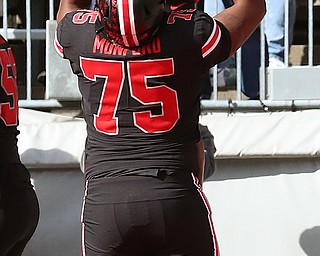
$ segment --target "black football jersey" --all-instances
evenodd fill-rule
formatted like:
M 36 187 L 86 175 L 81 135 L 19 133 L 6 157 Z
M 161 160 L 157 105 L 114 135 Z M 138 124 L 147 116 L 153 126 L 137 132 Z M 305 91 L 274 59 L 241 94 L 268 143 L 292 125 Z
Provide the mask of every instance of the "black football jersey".
M 14 57 L 12 51 L 7 42 L 0 34 L 0 104 L 0 163 L 17 163 L 21 160 L 19 160 L 17 145 L 17 138 L 18 132 L 17 128 L 18 122 L 18 95 L 17 90 L 16 67 Z
M 129 49 L 116 44 L 109 40 L 99 20 L 98 12 L 81 10 L 66 15 L 58 25 L 55 42 L 55 46 L 59 54 L 69 60 L 73 71 L 78 77 L 78 84 L 82 97 L 84 116 L 87 123 L 86 160 L 86 177 L 101 175 L 111 176 L 137 174 L 150 174 L 160 169 L 195 172 L 199 169 L 196 157 L 196 144 L 200 137 L 198 123 L 200 111 L 201 75 L 217 63 L 227 58 L 230 50 L 230 42 L 229 35 L 218 22 L 202 12 L 194 10 L 185 10 L 166 13 L 158 32 L 154 38 L 147 44 L 137 48 Z

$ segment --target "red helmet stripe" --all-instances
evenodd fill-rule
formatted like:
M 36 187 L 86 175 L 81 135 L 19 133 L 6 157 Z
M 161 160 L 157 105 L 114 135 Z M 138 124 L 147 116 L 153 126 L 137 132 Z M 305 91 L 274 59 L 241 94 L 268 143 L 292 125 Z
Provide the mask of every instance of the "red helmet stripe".
M 118 0 L 118 9 L 120 28 L 121 34 L 123 38 L 124 44 L 127 46 L 138 46 L 139 44 L 136 34 L 135 28 L 135 24 L 133 6 L 133 0 Z

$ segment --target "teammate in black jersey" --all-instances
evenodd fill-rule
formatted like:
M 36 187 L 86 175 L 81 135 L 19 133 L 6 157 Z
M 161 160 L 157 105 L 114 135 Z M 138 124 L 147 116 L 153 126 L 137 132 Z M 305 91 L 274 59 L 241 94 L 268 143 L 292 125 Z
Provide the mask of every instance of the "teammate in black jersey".
M 87 128 L 87 137 L 85 153 L 85 177 L 86 181 L 82 217 L 82 245 L 83 255 L 94 256 L 167 256 L 171 255 L 190 256 L 205 256 L 220 255 L 212 223 L 210 208 L 201 189 L 203 165 L 199 159 L 203 158 L 198 122 L 200 112 L 201 76 L 206 70 L 230 56 L 237 50 L 258 25 L 265 12 L 264 0 L 237 0 L 235 4 L 213 19 L 203 12 L 192 9 L 179 9 L 180 1 L 175 7 L 176 11 L 164 12 L 164 2 L 157 0 L 99 0 L 97 11 L 81 10 L 82 1 L 72 0 L 61 0 L 57 18 L 58 24 L 55 45 L 61 56 L 69 60 L 73 71 L 77 76 Z
M 6 40 L 0 35 L 0 124 L 0 218 L 0 256 L 20 256 L 35 230 L 39 219 L 39 207 L 37 197 L 30 180 L 30 175 L 25 166 L 21 163 L 18 152 L 17 143 L 17 136 L 19 133 L 17 129 L 18 121 L 18 97 L 16 79 L 16 68 L 13 53 Z

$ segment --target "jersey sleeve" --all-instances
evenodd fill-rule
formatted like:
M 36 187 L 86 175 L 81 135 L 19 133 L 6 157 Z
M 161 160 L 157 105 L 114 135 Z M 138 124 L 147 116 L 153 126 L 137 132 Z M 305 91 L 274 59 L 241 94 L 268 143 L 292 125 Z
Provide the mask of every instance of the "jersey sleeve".
M 230 35 L 228 31 L 223 24 L 209 16 L 208 14 L 204 13 L 198 13 L 195 22 L 195 26 L 194 37 L 201 46 L 201 50 L 203 61 L 203 69 L 204 71 L 223 61 L 229 57 L 231 46 L 231 42 Z
M 56 29 L 55 34 L 54 43 L 54 47 L 56 51 L 61 57 L 65 58 L 64 52 L 64 48 L 68 46 L 69 45 L 70 47 L 70 43 L 69 38 L 70 34 L 68 31 L 68 13 L 59 23 Z

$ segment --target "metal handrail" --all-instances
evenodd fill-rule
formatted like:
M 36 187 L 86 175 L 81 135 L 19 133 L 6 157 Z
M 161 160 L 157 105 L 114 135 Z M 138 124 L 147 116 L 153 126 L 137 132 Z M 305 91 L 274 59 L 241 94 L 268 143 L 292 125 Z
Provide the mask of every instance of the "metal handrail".
M 235 112 L 263 112 L 286 111 L 294 111 L 312 109 L 320 109 L 320 100 L 259 100 L 234 100 L 228 99 L 230 100 L 202 100 L 201 105 L 202 113 L 207 111 L 212 112 L 226 112 L 226 111 L 230 113 Z
M 302 109 L 320 108 L 320 100 L 268 100 L 266 94 L 266 79 L 265 52 L 264 23 L 262 22 L 260 27 L 261 33 L 261 57 L 260 86 L 260 100 L 252 100 L 242 99 L 241 88 L 241 75 L 237 75 L 236 86 L 236 99 L 218 99 L 218 92 L 220 92 L 218 86 L 218 70 L 217 65 L 211 69 L 213 75 L 213 94 L 211 100 L 201 100 L 202 111 L 272 111 L 285 110 L 292 111 Z M 58 99 L 34 99 L 32 93 L 31 75 L 32 67 L 32 63 L 31 59 L 32 53 L 32 42 L 35 40 L 46 40 L 46 29 L 35 29 L 31 28 L 31 22 L 32 16 L 30 0 L 26 0 L 26 21 L 25 28 L 21 29 L 8 27 L 8 16 L 6 10 L 8 6 L 8 0 L 2 0 L 3 6 L 3 26 L 0 30 L 0 33 L 10 40 L 21 40 L 25 41 L 27 54 L 26 59 L 26 99 L 19 99 L 19 106 L 27 108 L 59 108 L 63 107 L 61 103 Z M 313 0 L 307 0 L 308 12 L 308 66 L 312 68 L 313 64 L 314 41 L 313 34 L 313 22 L 314 18 L 313 11 Z M 285 65 L 289 69 L 289 37 L 288 33 L 289 13 L 289 0 L 285 0 L 286 11 L 285 14 Z M 48 15 L 50 20 L 54 20 L 54 0 L 47 0 L 49 5 Z M 237 70 L 237 74 L 241 74 L 241 49 L 239 49 L 236 56 Z

